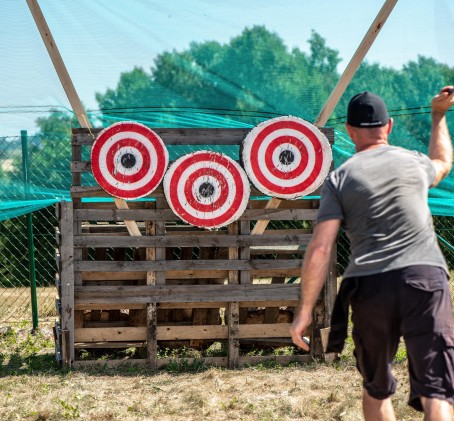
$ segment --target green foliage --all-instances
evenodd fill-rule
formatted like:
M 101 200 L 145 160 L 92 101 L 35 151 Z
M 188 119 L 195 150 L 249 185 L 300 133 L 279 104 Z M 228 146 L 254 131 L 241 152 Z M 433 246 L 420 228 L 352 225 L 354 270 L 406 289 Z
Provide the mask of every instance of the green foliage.
M 53 372 L 58 370 L 54 357 L 54 341 L 48 336 L 39 331 L 34 334 L 30 333 L 31 327 L 28 322 L 23 325 L 15 328 L 10 327 L 4 332 L 0 334 L 0 376 L 11 375 L 33 374 L 38 371 L 42 373 L 47 372 Z

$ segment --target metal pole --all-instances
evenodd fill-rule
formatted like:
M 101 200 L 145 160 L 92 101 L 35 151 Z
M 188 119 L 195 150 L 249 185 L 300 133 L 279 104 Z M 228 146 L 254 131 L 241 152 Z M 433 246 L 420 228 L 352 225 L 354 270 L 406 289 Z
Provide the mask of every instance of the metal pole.
M 35 332 L 38 328 L 38 311 L 37 296 L 36 281 L 35 260 L 34 243 L 33 220 L 33 214 L 31 212 L 26 215 L 27 233 L 28 251 L 29 273 L 29 277 L 31 296 L 32 320 L 33 327 L 32 332 Z M 22 159 L 24 190 L 25 195 L 27 199 L 29 191 L 29 165 L 28 142 L 27 130 L 21 130 Z

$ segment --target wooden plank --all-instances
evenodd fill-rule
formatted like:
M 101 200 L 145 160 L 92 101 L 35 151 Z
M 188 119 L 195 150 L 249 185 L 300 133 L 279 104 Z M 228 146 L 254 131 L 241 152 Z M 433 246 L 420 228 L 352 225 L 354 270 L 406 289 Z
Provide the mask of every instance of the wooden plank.
M 330 95 L 322 110 L 315 120 L 314 124 L 318 126 L 324 126 L 338 103 L 341 97 L 357 70 L 386 21 L 397 2 L 397 0 L 386 0 L 384 4 L 366 33 L 364 37 Z
M 83 281 L 88 282 L 93 282 L 99 280 L 109 280 L 113 281 L 128 280 L 146 280 L 146 272 L 144 271 L 133 272 L 125 271 L 121 272 L 97 271 L 84 271 L 81 272 Z M 228 274 L 228 270 L 201 270 L 193 271 L 183 270 L 181 271 L 177 270 L 173 271 L 165 271 L 166 278 L 175 280 L 182 279 L 186 280 L 197 279 L 227 278 Z M 266 278 L 274 276 L 282 276 L 289 277 L 300 276 L 300 267 L 289 269 L 274 268 L 253 270 L 250 271 L 252 278 Z
M 137 224 L 134 220 L 124 220 L 124 223 L 126 226 L 130 235 L 133 236 L 141 236 L 141 233 Z M 118 209 L 120 209 L 124 210 L 129 209 L 126 201 L 122 199 L 116 198 L 114 198 L 114 201 Z
M 27 4 L 33 17 L 55 69 L 72 108 L 79 123 L 82 128 L 86 128 L 90 127 L 84 108 L 81 102 L 70 77 L 49 27 L 40 8 L 37 0 L 27 0 Z M 93 139 L 93 138 L 87 130 L 87 134 Z
M 112 349 L 131 348 L 135 347 L 137 348 L 143 346 L 143 341 L 135 342 L 108 342 L 80 342 L 75 344 L 75 349 Z
M 240 221 L 240 233 L 247 236 L 251 239 L 259 238 L 261 237 L 254 237 L 250 236 L 250 220 Z M 239 282 L 242 284 L 251 284 L 251 271 L 245 270 L 241 270 L 239 276 Z M 240 252 L 239 257 L 246 260 L 250 259 L 251 255 L 251 248 L 248 246 L 244 246 L 240 248 Z M 246 322 L 248 310 L 247 308 L 241 308 L 240 304 L 239 317 L 239 323 L 242 324 Z
M 74 267 L 75 271 L 107 271 L 111 272 L 128 271 L 151 271 L 184 270 L 193 271 L 202 270 L 221 270 L 228 267 L 231 271 L 261 269 L 261 270 L 272 269 L 295 269 L 301 267 L 301 259 L 281 259 L 277 260 L 271 259 L 258 259 L 256 260 L 216 260 L 156 261 L 82 261 L 74 262 Z
M 166 285 L 118 286 L 91 286 L 75 287 L 75 299 L 78 304 L 140 303 L 161 302 L 173 303 L 178 302 L 217 302 L 254 301 L 277 301 L 298 299 L 300 294 L 299 284 L 283 284 L 279 285 L 265 284 L 232 285 Z
M 61 293 L 60 297 L 61 303 L 61 326 L 62 332 L 66 332 L 63 336 L 62 353 L 63 363 L 70 367 L 75 359 L 74 346 L 74 265 L 73 233 L 72 202 L 61 202 L 61 211 L 60 227 L 62 235 L 62 240 L 60 248 L 62 263 L 62 268 L 60 277 L 61 281 Z
M 224 301 L 220 301 L 216 302 L 193 302 L 157 303 L 157 309 L 186 309 L 209 308 L 226 308 L 228 303 Z M 75 303 L 75 310 L 92 310 L 102 308 L 103 310 L 120 309 L 146 309 L 147 305 L 142 303 L 131 303 L 117 304 L 113 303 L 89 304 Z M 285 307 L 297 307 L 299 303 L 297 299 L 291 300 L 280 300 L 270 299 L 266 301 L 243 301 L 239 302 L 240 309 L 244 308 L 246 309 L 250 307 L 266 307 L 270 306 Z
M 226 311 L 226 319 L 228 330 L 228 365 L 231 369 L 239 367 L 239 353 L 240 349 L 239 334 L 239 300 L 229 302 Z M 238 269 L 235 268 L 234 263 L 239 257 L 239 252 L 238 247 L 233 246 L 228 248 L 228 254 L 229 260 L 227 264 L 229 269 L 228 276 L 228 287 L 238 288 L 239 280 L 239 276 Z M 239 227 L 238 222 L 233 222 L 228 227 L 228 235 L 238 235 L 238 231 Z
M 88 208 L 84 209 L 80 209 L 74 212 L 74 216 L 75 220 L 90 221 L 122 221 L 126 219 L 132 219 L 140 221 L 153 220 L 171 221 L 180 219 L 169 209 L 131 209 L 127 210 L 107 209 L 99 209 Z M 240 221 L 245 221 L 263 219 L 278 221 L 286 221 L 315 220 L 317 215 L 317 209 L 248 209 L 240 216 Z M 133 202 L 129 205 L 133 204 L 137 206 L 139 202 Z
M 239 339 L 250 338 L 286 338 L 290 337 L 289 329 L 291 325 L 288 323 L 274 323 L 270 324 L 240 324 L 239 329 Z
M 161 137 L 165 144 L 170 145 L 240 145 L 250 131 L 250 128 L 161 128 L 153 128 L 154 131 Z M 72 128 L 72 143 L 79 145 L 93 145 L 93 138 L 87 130 L 78 128 Z M 322 128 L 320 129 L 328 138 L 333 132 L 333 128 Z M 94 128 L 90 131 L 96 136 L 102 129 Z
M 332 312 L 337 292 L 337 251 L 335 246 L 332 252 L 329 265 L 327 277 L 319 297 L 313 309 L 313 331 L 311 337 L 312 346 L 311 347 L 311 354 L 316 358 L 324 358 L 325 353 L 325 349 L 321 332 L 330 326 Z
M 113 244 L 116 247 L 215 247 L 239 247 L 262 246 L 266 248 L 277 246 L 281 246 L 296 245 L 296 248 L 306 246 L 312 237 L 312 234 L 292 234 L 290 230 L 288 234 L 264 234 L 260 236 L 242 235 L 207 235 L 203 236 L 191 235 L 176 236 L 174 235 L 164 235 L 133 237 L 110 235 L 93 235 L 85 234 L 74 237 L 74 247 L 112 247 Z M 247 256 L 241 260 L 249 259 Z
M 86 343 L 93 342 L 115 342 L 124 341 L 128 342 L 133 341 L 145 341 L 147 337 L 146 327 L 119 327 L 115 328 L 81 328 L 75 329 L 75 342 L 82 342 Z

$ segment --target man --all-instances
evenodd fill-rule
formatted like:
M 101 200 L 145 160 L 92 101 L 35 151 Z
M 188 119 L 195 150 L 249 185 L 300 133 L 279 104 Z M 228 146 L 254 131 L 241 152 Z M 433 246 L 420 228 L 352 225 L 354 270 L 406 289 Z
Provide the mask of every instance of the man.
M 388 138 L 393 124 L 382 98 L 366 91 L 353 97 L 349 103 L 346 128 L 355 145 L 357 153 L 331 174 L 324 186 L 316 226 L 303 263 L 301 304 L 290 330 L 294 344 L 306 350 L 310 350 L 302 336 L 312 321 L 312 311 L 326 278 L 331 253 L 341 224 L 350 239 L 352 254 L 334 307 L 328 352 L 341 352 L 346 334 L 348 319 L 348 304 L 352 307 L 353 336 L 357 366 L 363 378 L 363 411 L 366 420 L 396 420 L 390 398 L 395 391 L 396 381 L 391 372 L 391 366 L 401 335 L 406 343 L 410 376 L 410 406 L 425 412 L 425 420 L 452 420 L 452 406 L 454 402 L 454 329 L 446 263 L 438 246 L 427 201 L 429 188 L 437 185 L 451 170 L 452 148 L 445 115 L 454 101 L 453 86 L 446 86 L 432 100 L 432 125 L 428 156 L 389 145 Z

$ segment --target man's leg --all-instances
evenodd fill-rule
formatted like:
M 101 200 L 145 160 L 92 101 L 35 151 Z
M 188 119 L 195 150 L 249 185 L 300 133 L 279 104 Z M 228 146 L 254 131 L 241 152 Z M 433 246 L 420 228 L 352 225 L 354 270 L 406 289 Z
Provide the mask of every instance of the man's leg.
M 421 397 L 421 401 L 423 406 L 425 416 L 424 417 L 424 421 L 453 421 L 453 410 L 452 406 L 448 401 L 434 398 L 429 398 Z
M 365 421 L 395 421 L 396 419 L 393 408 L 391 398 L 389 397 L 385 399 L 380 400 L 374 398 L 369 395 L 364 388 L 362 401 L 363 403 L 363 410 Z M 444 421 L 444 418 L 439 420 Z

